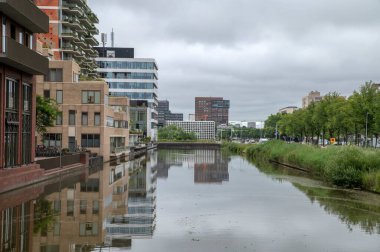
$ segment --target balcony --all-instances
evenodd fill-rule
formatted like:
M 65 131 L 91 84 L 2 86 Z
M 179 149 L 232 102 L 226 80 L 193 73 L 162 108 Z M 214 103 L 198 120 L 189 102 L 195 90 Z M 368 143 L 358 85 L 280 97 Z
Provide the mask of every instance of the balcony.
M 2 37 L 2 50 L 0 54 L 0 62 L 2 63 L 23 71 L 30 74 L 36 75 L 47 74 L 48 70 L 48 59 L 34 51 L 25 46 L 20 44 L 14 40 L 8 37 Z
M 7 16 L 32 32 L 37 33 L 45 33 L 49 32 L 49 20 L 48 16 L 44 13 L 32 2 L 28 0 L 0 0 L 0 12 L 5 13 L 6 17 Z
M 92 45 L 94 46 L 98 46 L 99 44 L 99 42 L 92 36 L 86 36 L 85 38 L 86 42 L 87 42 Z

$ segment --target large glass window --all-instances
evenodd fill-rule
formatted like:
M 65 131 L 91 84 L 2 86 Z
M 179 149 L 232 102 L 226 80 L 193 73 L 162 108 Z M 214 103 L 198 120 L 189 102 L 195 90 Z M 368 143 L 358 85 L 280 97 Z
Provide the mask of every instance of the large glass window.
M 19 129 L 19 124 L 18 97 L 17 99 L 19 90 L 18 85 L 19 85 L 17 81 L 10 79 L 6 79 L 6 106 L 5 123 L 6 121 L 5 128 L 5 167 L 12 167 L 18 164 L 17 158 L 18 156 L 18 143 L 19 137 L 18 133 Z M 29 118 L 23 118 L 27 121 Z M 29 117 L 30 120 L 30 114 Z
M 85 104 L 100 104 L 100 91 L 82 91 L 82 103 Z
M 100 135 L 98 134 L 82 134 L 81 137 L 81 145 L 82 147 L 91 148 L 96 148 L 100 147 Z
M 152 89 L 156 88 L 156 85 L 153 83 L 148 83 L 130 82 L 108 82 L 109 88 L 114 89 Z
M 17 87 L 18 83 L 15 80 L 7 79 L 6 84 L 6 99 L 7 99 L 6 103 L 6 107 L 7 109 L 16 110 L 17 106 Z
M 56 90 L 56 100 L 57 104 L 62 104 L 63 102 L 63 91 L 61 90 Z
M 62 134 L 58 134 L 50 133 L 51 134 L 47 133 L 49 134 L 44 134 L 44 138 L 43 136 L 44 142 L 44 146 L 49 147 L 61 147 L 61 144 Z
M 97 63 L 100 68 L 105 68 L 124 69 L 151 69 L 149 70 L 157 69 L 154 63 L 152 62 L 137 62 L 117 61 L 99 61 Z
M 75 119 L 76 111 L 72 110 L 69 110 L 69 125 L 73 125 L 77 124 L 75 123 Z
M 45 81 L 50 82 L 63 82 L 63 72 L 61 68 L 56 68 L 58 69 L 51 68 L 53 69 L 49 69 L 49 72 L 47 76 L 45 76 Z
M 31 128 L 32 122 L 31 112 L 32 100 L 32 89 L 30 85 L 25 83 L 23 85 L 23 91 L 22 95 L 23 99 L 22 123 L 22 164 L 26 164 L 31 163 L 31 155 L 32 151 L 31 146 L 31 136 L 32 126 Z

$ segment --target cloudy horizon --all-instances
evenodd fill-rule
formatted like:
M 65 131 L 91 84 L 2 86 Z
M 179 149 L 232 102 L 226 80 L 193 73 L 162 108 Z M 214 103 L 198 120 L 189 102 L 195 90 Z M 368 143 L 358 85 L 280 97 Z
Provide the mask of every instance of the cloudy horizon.
M 99 17 L 99 31 L 109 35 L 113 27 L 115 34 L 115 47 L 135 47 L 135 58 L 155 58 L 159 67 L 159 99 L 169 99 L 172 112 L 184 114 L 185 119 L 189 113 L 194 113 L 194 96 L 220 96 L 231 101 L 230 120 L 263 121 L 269 115 L 286 106 L 301 106 L 301 98 L 313 90 L 318 90 L 323 95 L 331 91 L 347 96 L 367 81 L 372 80 L 376 82 L 380 80 L 379 65 L 380 25 L 380 1 L 372 0 L 337 0 L 333 1 L 290 0 L 286 1 L 272 0 L 261 1 L 252 0 L 110 0 L 105 4 L 102 0 L 90 0 L 89 5 Z

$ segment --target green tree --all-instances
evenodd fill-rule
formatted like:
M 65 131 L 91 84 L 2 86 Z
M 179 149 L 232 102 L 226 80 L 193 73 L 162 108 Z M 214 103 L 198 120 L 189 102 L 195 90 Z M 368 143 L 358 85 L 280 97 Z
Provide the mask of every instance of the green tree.
M 59 110 L 55 100 L 51 99 L 46 99 L 40 96 L 36 96 L 36 129 L 38 133 L 38 134 L 42 135 L 46 132 L 47 128 L 48 127 L 53 127 L 55 122 L 58 112 L 59 114 Z
M 161 128 L 158 131 L 158 139 L 161 140 L 196 140 L 196 134 L 193 132 L 186 132 L 181 128 L 180 128 L 175 125 L 169 125 L 169 126 Z

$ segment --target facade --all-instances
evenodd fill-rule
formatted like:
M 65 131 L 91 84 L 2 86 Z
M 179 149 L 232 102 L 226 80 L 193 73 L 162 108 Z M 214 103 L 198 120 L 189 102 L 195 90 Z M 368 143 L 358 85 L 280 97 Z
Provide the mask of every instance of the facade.
M 135 100 L 137 104 L 139 104 L 145 101 L 146 103 L 146 136 L 151 138 L 153 140 L 157 140 L 157 133 L 158 115 L 157 110 L 158 102 L 157 97 L 158 75 L 157 71 L 158 69 L 157 65 L 154 59 L 140 58 L 134 58 L 134 48 L 97 47 L 96 49 L 99 53 L 100 57 L 96 59 L 98 66 L 98 70 L 99 76 L 105 80 L 109 86 L 109 92 L 110 96 L 124 97 L 128 97 L 133 105 Z M 131 106 L 131 112 L 134 106 Z
M 159 127 L 163 127 L 165 123 L 165 121 L 183 121 L 183 114 L 181 113 L 172 113 L 170 110 L 169 105 L 169 101 L 165 100 L 159 100 L 158 103 L 157 112 L 158 110 L 158 125 Z
M 176 126 L 181 128 L 186 132 L 188 133 L 193 132 L 197 135 L 197 139 L 215 139 L 215 133 L 216 129 L 215 122 L 213 121 L 166 121 L 166 126 L 172 125 L 176 125 Z
M 49 34 L 41 34 L 37 37 L 43 44 L 44 47 L 52 49 L 53 53 L 53 59 L 58 60 L 70 60 L 74 59 L 81 67 L 81 74 L 85 75 L 94 76 L 96 75 L 96 66 L 94 58 L 98 56 L 97 52 L 93 47 L 98 45 L 98 43 L 94 36 L 100 33 L 99 32 L 95 25 L 99 22 L 97 17 L 87 5 L 87 0 L 65 0 L 61 1 L 43 0 L 36 0 L 37 6 L 49 16 Z
M 104 161 L 108 161 L 113 156 L 126 153 L 129 140 L 129 116 L 128 112 L 129 106 L 129 100 L 125 97 L 109 97 L 109 90 L 107 84 L 103 81 L 85 81 L 73 82 L 76 76 L 79 72 L 79 67 L 74 61 L 50 61 L 49 66 L 49 74 L 44 78 L 38 77 L 37 94 L 47 98 L 55 99 L 59 107 L 60 113 L 57 118 L 55 127 L 48 128 L 47 133 L 43 136 L 38 136 L 37 143 L 42 144 L 47 147 L 51 147 L 66 148 L 73 152 L 79 147 L 88 149 L 104 157 Z
M 307 107 L 313 102 L 317 102 L 321 101 L 323 97 L 321 96 L 319 91 L 311 91 L 308 95 L 302 98 L 302 108 L 306 108 Z
M 48 16 L 38 9 L 32 1 L 26 0 L 21 0 L 15 1 L 5 0 L 0 2 L 0 14 L 2 22 L 1 29 L 2 38 L 0 44 L 1 49 L 0 58 L 0 74 L 1 78 L 0 93 L 0 185 L 0 191 L 11 188 L 16 185 L 31 180 L 40 176 L 42 172 L 34 162 L 34 141 L 36 118 L 35 110 L 36 108 L 36 97 L 35 93 L 36 87 L 34 75 L 46 74 L 48 67 L 48 60 L 40 54 L 36 52 L 36 38 L 35 33 L 41 33 L 48 32 Z
M 195 97 L 195 121 L 214 121 L 217 125 L 224 124 L 228 125 L 230 102 L 229 100 L 225 100 L 221 97 Z
M 298 110 L 298 107 L 294 106 L 290 106 L 282 108 L 278 111 L 278 113 L 285 114 L 291 114 L 295 111 Z

